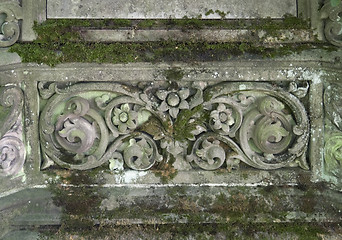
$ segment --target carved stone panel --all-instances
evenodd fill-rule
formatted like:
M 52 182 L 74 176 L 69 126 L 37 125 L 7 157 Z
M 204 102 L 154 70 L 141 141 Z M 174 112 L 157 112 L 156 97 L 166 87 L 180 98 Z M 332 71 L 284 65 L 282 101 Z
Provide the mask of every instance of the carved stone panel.
M 305 169 L 309 169 L 306 159 L 309 125 L 306 111 L 302 103 L 295 95 L 302 97 L 306 95 L 307 87 L 299 88 L 293 83 L 287 90 L 265 83 L 247 83 L 225 82 L 213 85 L 205 82 L 145 82 L 134 85 L 127 85 L 119 83 L 74 83 L 64 86 L 59 86 L 55 83 L 39 82 L 39 89 L 43 106 L 40 118 L 40 139 L 44 162 L 41 168 L 45 168 L 55 163 L 65 168 L 84 170 L 97 167 L 107 162 L 129 169 L 146 170 L 171 161 L 183 162 L 179 170 L 197 169 L 212 170 L 220 168 L 238 168 L 241 163 L 257 169 L 274 169 L 299 166 Z

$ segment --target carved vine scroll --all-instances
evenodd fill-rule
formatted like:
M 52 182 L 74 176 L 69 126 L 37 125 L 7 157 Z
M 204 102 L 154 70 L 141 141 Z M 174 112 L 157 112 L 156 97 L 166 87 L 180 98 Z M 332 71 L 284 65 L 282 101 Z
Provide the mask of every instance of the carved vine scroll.
M 171 155 L 175 158 L 188 162 L 195 168 L 213 170 L 223 167 L 234 168 L 241 162 L 258 169 L 274 169 L 297 166 L 307 169 L 306 155 L 309 125 L 305 108 L 296 96 L 278 87 L 263 83 L 223 83 L 211 86 L 203 82 L 178 83 L 174 82 L 160 82 L 140 83 L 135 87 L 116 83 L 82 83 L 60 88 L 54 83 L 50 84 L 41 82 L 39 86 L 41 98 L 48 101 L 40 114 L 40 130 L 41 146 L 44 159 L 43 168 L 54 162 L 65 168 L 85 170 L 97 167 L 109 161 L 117 161 L 124 162 L 126 167 L 137 170 L 146 170 L 162 161 L 168 161 Z

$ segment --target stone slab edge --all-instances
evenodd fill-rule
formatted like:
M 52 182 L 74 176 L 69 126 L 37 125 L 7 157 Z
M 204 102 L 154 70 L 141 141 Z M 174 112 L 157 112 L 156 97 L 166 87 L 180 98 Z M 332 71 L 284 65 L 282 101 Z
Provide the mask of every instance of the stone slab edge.
M 222 17 L 214 11 L 218 10 L 226 14 L 225 18 L 230 19 L 235 19 L 242 18 L 246 19 L 255 18 L 264 18 L 268 17 L 275 18 L 281 18 L 286 14 L 297 15 L 297 5 L 295 0 L 240 0 L 200 0 L 196 1 L 186 0 L 175 0 L 171 1 L 165 0 L 146 0 L 142 1 L 128 0 L 118 0 L 113 4 L 113 0 L 47 0 L 47 18 L 78 18 L 97 19 L 112 18 L 135 19 L 161 19 L 191 17 L 199 17 L 199 15 L 204 19 L 219 19 Z M 215 13 L 205 16 L 210 9 Z

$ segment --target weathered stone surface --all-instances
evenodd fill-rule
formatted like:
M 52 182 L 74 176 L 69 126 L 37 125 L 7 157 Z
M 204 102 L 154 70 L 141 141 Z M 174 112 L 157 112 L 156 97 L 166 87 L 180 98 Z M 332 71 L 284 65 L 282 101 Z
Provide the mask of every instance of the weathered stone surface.
M 112 0 L 72 0 L 47 0 L 47 18 L 129 18 L 133 19 L 146 18 L 183 18 L 184 16 L 191 17 L 198 17 L 199 15 L 203 18 L 222 18 L 219 14 L 214 12 L 218 10 L 222 13 L 226 13 L 225 18 L 263 18 L 267 17 L 276 18 L 280 18 L 287 14 L 296 15 L 296 0 L 284 0 L 280 1 L 268 0 L 256 0 L 252 1 L 246 0 L 231 0 L 227 1 L 221 0 L 212 1 L 204 0 L 197 1 L 183 0 L 176 0 L 172 1 L 164 0 L 139 1 L 131 0 L 127 1 L 123 0 L 113 2 Z M 213 10 L 214 14 L 206 15 L 210 9 Z
M 290 224 L 300 220 L 300 226 L 313 222 L 339 223 L 342 219 L 338 211 L 342 206 L 340 193 L 330 190 L 323 185 L 303 181 L 305 173 L 300 181 L 293 181 L 292 185 L 272 186 L 239 186 L 167 185 L 113 186 L 108 187 L 100 186 L 83 187 L 83 186 L 64 185 L 60 183 L 51 183 L 48 188 L 23 190 L 0 199 L 0 237 L 8 240 L 12 236 L 20 236 L 21 230 L 34 237 L 34 232 L 39 233 L 40 237 L 59 237 L 63 239 L 70 234 L 83 234 L 91 239 L 103 239 L 103 235 L 112 236 L 104 230 L 111 227 L 113 235 L 122 225 L 132 228 L 136 225 L 154 226 L 154 231 L 147 233 L 151 236 L 161 233 L 157 229 L 163 225 L 168 224 L 174 225 L 184 224 L 184 231 L 195 233 L 202 229 L 186 229 L 195 224 L 222 224 L 229 233 L 231 226 L 243 226 L 247 224 L 267 224 L 275 227 L 282 224 Z M 308 231 L 303 229 L 297 233 L 307 236 Z M 84 180 L 84 175 L 77 175 Z M 214 225 L 213 232 L 217 231 Z
M 283 239 L 258 227 L 267 225 L 273 227 L 301 222 L 299 234 L 291 232 L 284 239 L 306 238 L 326 237 L 308 225 L 316 222 L 327 222 L 338 225 L 342 220 L 341 182 L 342 148 L 340 93 L 342 75 L 341 50 L 330 52 L 319 49 L 280 58 L 264 59 L 253 52 L 245 53 L 245 39 L 263 44 L 279 42 L 272 39 L 268 42 L 262 33 L 271 29 L 266 29 L 245 30 L 203 29 L 199 30 L 175 29 L 164 31 L 127 29 L 111 30 L 96 29 L 80 30 L 88 43 L 81 46 L 92 47 L 99 41 L 155 41 L 162 40 L 229 41 L 233 39 L 243 42 L 239 47 L 244 54 L 231 58 L 226 62 L 180 62 L 112 64 L 76 63 L 62 64 L 52 68 L 42 64 L 22 64 L 15 54 L 9 54 L 6 50 L 0 52 L 0 124 L 0 238 L 9 239 L 38 238 L 50 234 L 47 238 L 78 238 L 81 232 L 89 231 L 89 239 L 101 239 L 105 228 L 115 232 L 120 224 L 133 228 L 142 224 L 152 230 L 146 238 L 150 239 L 165 230 L 166 238 L 178 238 L 170 232 L 180 225 L 193 239 L 202 234 L 201 229 L 189 230 L 192 225 L 210 226 L 215 239 L 233 239 L 241 233 L 240 229 L 232 233 L 231 227 L 248 225 L 256 233 L 250 238 Z M 50 18 L 167 18 L 171 17 L 236 18 L 281 17 L 285 13 L 296 14 L 296 0 L 276 1 L 192 1 L 154 1 L 135 3 L 131 0 L 125 2 L 78 0 L 47 1 Z M 18 0 L 23 11 L 22 17 L 8 8 L 2 10 L 0 1 L 0 37 L 12 44 L 17 40 L 19 26 L 22 41 L 35 39 L 31 28 L 33 21 L 45 16 L 45 0 Z M 341 5 L 332 9 L 328 3 L 322 10 L 326 39 L 340 47 L 341 37 Z M 314 40 L 308 31 L 288 29 L 284 32 L 276 30 L 274 37 L 283 42 L 303 42 Z M 118 239 L 124 233 L 127 239 L 136 239 L 131 231 L 119 231 L 106 238 Z M 309 1 L 315 15 L 318 9 L 317 0 Z M 58 45 L 51 55 L 64 58 Z M 74 41 L 65 40 L 62 47 L 79 44 Z M 304 7 L 303 1 L 299 1 L 299 13 Z M 219 224 L 226 231 L 215 231 Z M 43 57 L 47 57 L 44 51 L 37 50 Z
M 228 62 L 180 63 L 88 64 L 73 63 L 60 65 L 53 68 L 37 64 L 17 64 L 0 66 L 0 83 L 23 84 L 26 102 L 23 107 L 27 139 L 32 142 L 38 139 L 38 126 L 45 131 L 41 135 L 52 136 L 50 144 L 58 147 L 52 151 L 42 138 L 28 149 L 28 159 L 24 166 L 23 178 L 18 179 L 2 178 L 0 201 L 0 224 L 6 237 L 18 236 L 17 230 L 24 226 L 35 231 L 34 226 L 40 226 L 47 231 L 70 225 L 73 220 L 83 220 L 75 227 L 82 227 L 86 224 L 108 226 L 143 224 L 185 224 L 193 221 L 210 224 L 230 224 L 235 221 L 264 222 L 326 221 L 341 222 L 341 207 L 340 193 L 329 190 L 328 185 L 313 184 L 311 179 L 322 180 L 321 172 L 315 171 L 324 160 L 321 154 L 325 142 L 317 141 L 322 132 L 322 115 L 323 107 L 319 90 L 326 81 L 337 81 L 341 78 L 340 51 L 330 53 L 320 50 L 314 50 L 301 55 L 293 55 L 286 58 L 265 59 L 235 58 Z M 134 102 L 140 102 L 142 96 L 148 104 L 144 107 L 172 120 L 182 117 L 182 111 L 188 111 L 195 93 L 192 84 L 202 87 L 202 91 L 223 81 L 222 88 L 215 88 L 206 95 L 211 99 L 203 102 L 220 100 L 213 103 L 208 116 L 212 121 L 206 122 L 208 130 L 220 134 L 233 135 L 234 124 L 240 121 L 229 106 L 223 102 L 224 98 L 241 92 L 254 94 L 255 101 L 245 113 L 244 129 L 252 129 L 239 133 L 239 140 L 244 140 L 247 147 L 245 132 L 253 133 L 254 124 L 258 130 L 263 129 L 261 118 L 248 126 L 250 116 L 264 114 L 272 110 L 271 130 L 264 134 L 250 134 L 247 138 L 252 140 L 260 137 L 268 142 L 266 147 L 273 145 L 271 152 L 265 155 L 251 152 L 266 149 L 260 142 L 246 148 L 248 154 L 265 157 L 272 164 L 272 154 L 282 155 L 289 146 L 295 144 L 295 140 L 288 142 L 287 138 L 293 131 L 301 135 L 294 123 L 306 122 L 306 115 L 310 116 L 311 139 L 308 157 L 311 169 L 289 168 L 269 171 L 254 169 L 242 163 L 239 170 L 223 168 L 211 172 L 196 168 L 186 168 L 179 163 L 187 162 L 182 158 L 191 153 L 191 149 L 181 157 L 177 157 L 172 168 L 161 169 L 158 165 L 146 170 L 153 162 L 143 156 L 132 156 L 133 149 L 151 156 L 155 153 L 153 141 L 160 142 L 147 134 L 152 129 L 139 129 L 146 133 L 129 138 L 125 134 L 138 126 L 134 112 L 140 108 L 133 108 L 126 97 L 132 94 Z M 118 140 L 126 141 L 126 150 L 117 148 L 128 161 L 120 163 L 114 154 L 98 168 L 83 171 L 63 170 L 58 165 L 42 170 L 40 157 L 48 147 L 52 159 L 62 152 L 60 160 L 72 162 L 73 153 L 90 155 L 96 152 L 98 144 L 102 136 L 100 131 L 104 126 L 100 119 L 106 112 L 105 108 L 113 109 L 107 129 L 110 134 L 108 147 L 110 151 L 117 147 L 112 142 Z M 198 137 L 200 143 L 189 146 L 200 148 L 191 155 L 197 155 L 195 163 L 208 168 L 205 162 L 222 162 L 231 151 L 224 152 L 221 145 L 214 141 L 205 142 L 204 133 Z M 163 154 L 155 154 L 156 160 L 169 151 L 177 155 L 177 145 L 171 146 L 166 144 Z M 38 114 L 42 122 L 50 118 L 51 128 L 38 123 Z M 150 91 L 143 91 L 145 82 L 150 82 Z M 138 172 L 133 160 L 142 160 Z M 284 146 L 275 146 L 280 138 L 284 139 Z M 114 103 L 118 97 L 112 90 L 119 94 L 123 101 Z M 142 94 L 154 95 L 153 101 Z M 112 130 L 124 138 L 114 137 Z M 170 89 L 161 84 L 173 84 Z M 259 87 L 269 85 L 269 90 Z M 102 177 L 90 179 L 97 174 Z M 108 92 L 109 96 L 104 96 L 103 91 Z M 45 148 L 39 149 L 38 142 Z M 281 125 L 275 122 L 281 118 Z M 266 93 L 272 98 L 264 98 Z M 305 146 L 306 138 L 301 141 Z M 248 99 L 239 99 L 246 103 Z M 42 112 L 51 112 L 52 116 Z M 67 151 L 59 152 L 64 147 Z M 300 156 L 303 152 L 294 153 Z M 198 161 L 200 157 L 206 161 Z M 340 190 L 340 185 L 334 187 Z M 63 168 L 68 166 L 62 163 Z
M 8 65 L 18 63 L 22 62 L 21 61 L 21 59 L 17 53 L 10 53 L 7 48 L 0 48 L 0 66 L 4 65 Z
M 214 29 L 192 30 L 185 31 L 183 30 L 166 30 L 162 29 L 154 30 L 137 30 L 133 29 L 127 30 L 110 30 L 89 29 L 81 31 L 81 35 L 86 41 L 93 42 L 135 42 L 133 41 L 141 42 L 167 40 L 188 41 L 230 42 L 261 42 L 265 44 L 284 43 L 307 42 L 312 42 L 316 41 L 314 36 L 311 31 L 299 30 L 280 30 L 273 36 L 264 36 L 268 34 L 263 30 L 248 30 Z

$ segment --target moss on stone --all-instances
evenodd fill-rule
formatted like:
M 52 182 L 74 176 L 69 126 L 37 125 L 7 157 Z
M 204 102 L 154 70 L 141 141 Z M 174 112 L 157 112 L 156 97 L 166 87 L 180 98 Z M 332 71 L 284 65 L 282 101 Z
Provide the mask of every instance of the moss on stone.
M 178 81 L 182 79 L 184 75 L 184 72 L 180 69 L 182 68 L 177 67 L 175 68 L 168 69 L 164 71 L 165 78 L 170 81 Z
M 58 176 L 57 180 L 50 182 L 49 187 L 50 190 L 53 195 L 53 201 L 56 206 L 61 207 L 62 212 L 61 219 L 61 224 L 58 231 L 66 234 L 76 232 L 79 234 L 88 229 L 93 228 L 96 224 L 95 220 L 99 217 L 100 210 L 99 208 L 102 201 L 105 197 L 98 187 L 94 187 L 94 185 L 101 185 L 101 179 L 98 174 L 92 175 L 88 172 L 72 170 L 56 170 L 54 175 Z
M 36 42 L 20 44 L 16 44 L 11 47 L 11 52 L 16 52 L 21 57 L 23 62 L 32 62 L 43 63 L 52 66 L 62 63 L 75 62 L 116 63 L 143 62 L 156 62 L 181 61 L 185 62 L 208 61 L 223 61 L 228 60 L 234 56 L 240 56 L 246 54 L 258 55 L 262 57 L 272 57 L 289 55 L 294 52 L 298 53 L 304 50 L 318 47 L 311 44 L 295 44 L 285 45 L 275 48 L 269 48 L 262 46 L 257 46 L 251 43 L 227 43 L 189 42 L 168 41 L 137 43 L 112 43 L 108 44 L 104 43 L 68 42 L 63 43 L 59 42 L 54 42 L 49 40 L 44 44 Z
M 51 66 L 61 63 L 76 62 L 117 63 L 139 62 L 143 61 L 150 62 L 173 61 L 222 61 L 227 60 L 233 56 L 239 56 L 245 54 L 253 54 L 265 57 L 271 57 L 287 55 L 294 52 L 299 52 L 307 49 L 314 48 L 318 45 L 306 44 L 296 44 L 284 45 L 272 48 L 268 48 L 256 43 L 219 43 L 195 41 L 166 41 L 138 43 L 134 42 L 118 43 L 93 43 L 85 42 L 80 35 L 83 28 L 113 29 L 126 27 L 131 28 L 147 28 L 160 27 L 165 28 L 198 29 L 206 27 L 215 28 L 242 29 L 263 29 L 269 32 L 281 29 L 302 29 L 307 27 L 303 21 L 297 18 L 288 16 L 281 21 L 276 21 L 269 19 L 259 19 L 251 21 L 243 21 L 239 20 L 233 21 L 213 20 L 191 19 L 187 18 L 183 19 L 151 20 L 136 21 L 123 19 L 95 20 L 68 20 L 64 19 L 54 20 L 48 20 L 41 24 L 35 24 L 34 29 L 37 33 L 38 37 L 34 42 L 16 44 L 11 47 L 11 52 L 17 52 L 21 57 L 23 62 L 31 62 L 44 63 Z
M 330 224 L 308 223 L 294 222 L 296 223 L 260 223 L 240 224 L 234 223 L 224 224 L 220 223 L 212 224 L 214 223 L 200 224 L 196 223 L 188 224 L 149 224 L 102 226 L 98 226 L 91 229 L 84 230 L 82 239 L 118 239 L 131 238 L 152 239 L 207 239 L 241 239 L 295 239 L 304 240 L 323 239 L 323 236 L 329 236 L 329 229 L 339 228 L 337 224 Z M 80 237 L 80 233 L 68 234 L 57 232 L 54 234 L 50 234 L 49 237 L 53 237 L 56 239 L 75 239 Z M 50 239 L 46 238 L 42 237 L 42 239 Z
M 217 9 L 216 10 L 210 9 L 204 14 L 208 16 L 215 13 L 221 16 L 222 19 L 203 19 L 199 16 L 195 18 L 190 18 L 185 16 L 181 19 L 149 19 L 141 20 L 119 19 L 105 19 L 101 20 L 95 19 L 49 19 L 41 24 L 39 25 L 35 24 L 35 29 L 39 35 L 41 30 L 43 30 L 43 26 L 46 30 L 50 30 L 58 27 L 61 31 L 64 28 L 72 28 L 72 30 L 79 30 L 83 28 L 116 29 L 124 28 L 135 29 L 165 28 L 169 29 L 172 28 L 188 30 L 189 29 L 201 29 L 211 27 L 223 29 L 309 29 L 310 27 L 309 22 L 301 18 L 290 15 L 286 15 L 281 19 L 274 19 L 268 18 L 244 20 L 223 20 L 229 12 L 225 12 Z
M 170 154 L 169 157 L 170 158 L 166 161 L 161 162 L 158 166 L 157 169 L 152 169 L 152 170 L 156 177 L 159 177 L 162 183 L 165 184 L 169 182 L 178 175 L 178 170 L 174 168 L 173 164 L 175 161 L 176 160 L 173 155 Z
M 288 206 L 283 206 L 281 194 L 281 187 L 276 186 L 270 187 L 260 187 L 256 189 L 248 187 L 236 187 L 224 189 L 215 195 L 209 195 L 205 188 L 201 194 L 189 194 L 189 186 L 177 186 L 170 188 L 166 188 L 162 204 L 152 198 L 136 199 L 129 206 L 121 205 L 113 210 L 98 209 L 97 203 L 92 205 L 94 211 L 83 210 L 76 214 L 76 219 L 68 222 L 76 227 L 80 218 L 83 228 L 64 228 L 56 230 L 53 237 L 65 238 L 71 236 L 77 237 L 81 236 L 85 239 L 91 239 L 116 238 L 128 233 L 128 228 L 130 235 L 141 226 L 140 233 L 148 237 L 164 236 L 169 233 L 172 239 L 181 239 L 190 236 L 208 236 L 215 237 L 217 233 L 229 239 L 254 239 L 258 236 L 267 239 L 271 238 L 318 239 L 323 234 L 328 234 L 328 229 L 336 229 L 337 224 L 332 223 L 328 224 L 295 220 L 288 221 L 286 214 L 293 211 L 293 209 L 286 210 Z M 79 184 L 89 182 L 85 176 L 69 175 L 65 172 L 57 173 L 63 180 L 68 179 Z M 91 213 L 92 218 L 97 220 L 90 223 L 82 218 L 82 213 Z M 127 219 L 138 220 L 142 224 L 133 224 Z M 65 192 L 72 195 L 74 188 Z M 92 191 L 101 192 L 96 187 Z M 277 200 L 281 205 L 274 204 Z M 292 198 L 290 193 L 286 198 Z
M 194 138 L 193 131 L 196 130 L 196 126 L 201 125 L 204 123 L 209 121 L 209 112 L 203 109 L 203 105 L 199 105 L 194 108 L 190 110 L 182 110 L 179 114 L 174 124 L 174 139 L 179 141 L 183 141 L 186 139 L 190 139 Z M 189 120 L 192 118 L 195 120 L 191 122 Z

